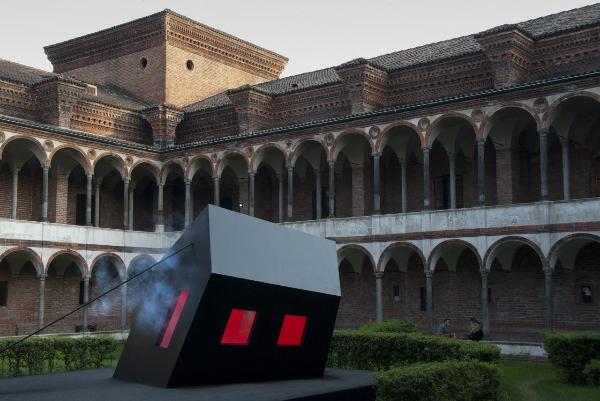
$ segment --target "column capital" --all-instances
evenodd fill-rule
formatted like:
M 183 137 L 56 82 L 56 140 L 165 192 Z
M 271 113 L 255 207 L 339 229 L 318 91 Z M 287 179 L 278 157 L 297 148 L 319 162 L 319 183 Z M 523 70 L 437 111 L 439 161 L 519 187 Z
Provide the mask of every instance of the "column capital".
M 372 156 L 373 158 L 377 158 L 381 157 L 381 153 L 379 152 L 372 152 Z
M 191 186 L 191 180 L 189 178 L 185 178 L 184 181 L 185 185 L 189 186 L 190 184 Z
M 330 167 L 334 167 L 335 165 L 335 160 L 328 160 L 327 162 Z
M 83 277 L 82 278 L 82 282 L 83 280 L 84 284 L 89 284 L 90 278 L 89 276 L 85 276 Z
M 124 176 L 123 181 L 125 184 L 129 184 L 131 180 L 131 178 L 129 177 L 125 177 Z
M 384 275 L 384 272 L 380 271 L 375 271 L 374 274 L 375 278 L 378 279 L 382 279 Z
M 487 278 L 490 272 L 486 269 L 484 268 L 480 270 L 480 274 L 482 278 Z
M 544 273 L 546 277 L 550 276 L 550 278 L 553 274 L 554 269 L 550 268 L 549 266 L 545 266 L 543 269 Z
M 483 146 L 485 143 L 487 138 L 483 137 L 476 137 L 476 142 L 478 146 Z
M 48 173 L 50 169 L 50 165 L 44 164 L 42 167 L 43 171 L 47 173 L 47 171 Z
M 255 177 L 256 173 L 252 171 L 248 171 L 248 176 L 251 177 Z
M 294 167 L 293 165 L 287 165 L 286 168 L 288 172 L 293 171 Z
M 213 181 L 217 181 L 221 178 L 218 176 L 213 176 L 212 179 Z
M 86 175 L 88 180 L 92 180 L 94 175 L 93 172 L 87 172 Z
M 427 146 L 422 146 L 421 149 L 423 153 L 429 153 L 431 149 L 431 146 L 429 145 L 425 145 Z
M 447 156 L 449 159 L 450 160 L 455 160 L 455 158 L 456 152 L 453 150 L 446 150 Z
M 429 269 L 427 269 L 426 271 L 425 269 L 425 274 L 426 278 L 432 278 L 433 276 L 434 271 L 433 271 Z
M 557 135 L 560 142 L 563 147 L 568 146 L 570 142 L 570 141 L 568 137 L 569 136 L 565 137 L 560 135 Z
M 540 137 L 547 137 L 547 136 L 549 133 L 549 128 L 544 127 L 542 128 L 538 128 L 537 132 Z
M 43 281 L 47 278 L 47 274 L 43 273 L 41 275 L 40 273 L 37 277 L 39 281 Z

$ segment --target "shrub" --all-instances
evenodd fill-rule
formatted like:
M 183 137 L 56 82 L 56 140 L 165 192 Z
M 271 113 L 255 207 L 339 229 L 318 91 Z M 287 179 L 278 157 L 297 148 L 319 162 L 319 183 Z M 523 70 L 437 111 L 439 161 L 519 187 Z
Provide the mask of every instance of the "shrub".
M 600 359 L 594 359 L 589 362 L 586 366 L 583 373 L 587 379 L 588 383 L 596 386 L 600 386 Z
M 563 378 L 571 383 L 578 384 L 582 384 L 586 382 L 586 378 L 583 372 L 587 364 L 593 359 L 600 359 L 600 332 L 580 332 L 578 333 L 550 333 L 545 336 L 544 342 L 544 346 L 549 355 L 549 359 L 559 370 Z
M 3 374 L 5 366 L 9 375 L 16 376 L 24 374 L 36 374 L 55 371 L 57 361 L 62 361 L 66 370 L 93 368 L 100 368 L 104 361 L 110 357 L 117 347 L 118 341 L 106 336 L 87 336 L 78 338 L 70 337 L 37 337 L 29 339 L 6 351 L 1 351 L 18 340 L 12 339 L 0 340 L 0 360 Z
M 421 362 L 433 362 L 449 360 L 465 360 L 472 359 L 487 362 L 495 362 L 499 360 L 500 354 L 499 348 L 494 345 L 447 338 L 410 333 L 404 334 L 382 333 L 375 333 L 359 331 L 344 330 L 334 332 L 330 348 L 328 363 L 332 367 L 374 370 L 388 369 L 393 366 Z
M 419 332 L 419 327 L 412 322 L 404 320 L 388 320 L 378 323 L 370 323 L 360 328 L 359 331 L 364 332 L 394 333 L 415 333 Z
M 377 373 L 375 377 L 377 397 L 377 401 L 440 401 L 444 400 L 463 401 L 494 401 L 498 398 L 499 386 L 499 371 L 495 365 L 476 361 L 448 361 L 417 364 L 400 367 Z

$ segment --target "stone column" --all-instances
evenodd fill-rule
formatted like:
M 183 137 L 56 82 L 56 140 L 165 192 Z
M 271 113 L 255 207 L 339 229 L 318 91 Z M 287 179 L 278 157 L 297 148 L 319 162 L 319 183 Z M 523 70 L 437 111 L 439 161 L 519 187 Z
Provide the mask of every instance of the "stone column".
M 191 180 L 187 179 L 185 179 L 185 203 L 184 222 L 186 227 L 190 225 L 191 223 Z
M 123 284 L 121 288 L 121 304 L 120 319 L 120 323 L 121 331 L 127 330 L 126 329 L 127 321 L 127 284 Z
M 329 218 L 335 217 L 335 161 L 329 161 L 329 183 L 328 187 L 329 207 Z
M 478 206 L 485 206 L 485 139 L 481 138 L 477 140 L 477 176 L 478 198 Z
M 483 330 L 485 338 L 488 339 L 490 338 L 490 323 L 489 310 L 488 287 L 488 276 L 489 272 L 484 269 L 480 272 L 481 276 L 481 296 L 482 310 Z
M 129 204 L 128 216 L 129 220 L 128 221 L 128 227 L 131 232 L 134 228 L 133 229 L 134 211 L 134 197 L 135 187 L 133 184 L 129 189 L 129 195 L 128 206 Z
M 249 197 L 249 202 L 248 200 L 249 206 L 249 215 L 254 217 L 255 213 L 255 174 L 254 172 L 250 172 L 248 173 Z
M 428 325 L 429 332 L 433 334 L 434 333 L 433 316 L 433 304 L 432 283 L 433 271 L 428 270 L 425 272 L 426 278 L 426 310 Z
M 429 158 L 430 148 L 426 147 L 422 149 L 423 153 L 423 172 L 424 184 L 423 195 L 424 203 L 423 210 L 431 210 L 430 187 L 430 163 Z
M 164 220 L 163 212 L 164 184 L 160 183 L 158 185 L 157 214 L 157 223 L 155 229 L 156 232 L 163 232 L 164 230 L 164 225 L 163 218 Z
M 88 172 L 87 175 L 86 199 L 86 226 L 91 226 L 92 224 L 92 186 L 93 174 Z
M 49 194 L 48 196 L 49 188 L 49 172 L 50 166 L 45 165 L 43 168 L 43 178 L 42 201 L 42 221 L 47 223 L 48 219 L 48 204 Z
M 381 191 L 380 168 L 380 160 L 381 154 L 372 154 L 373 162 L 373 214 L 381 214 Z
M 13 189 L 11 218 L 16 220 L 17 218 L 17 213 L 18 191 L 18 183 L 19 177 L 20 167 L 14 166 L 13 169 Z
M 553 271 L 548 267 L 544 267 L 545 281 L 545 298 L 546 320 L 546 330 L 553 330 L 553 284 L 552 286 L 553 276 L 552 278 Z
M 94 210 L 95 218 L 95 227 L 99 227 L 100 214 L 100 182 L 96 182 L 95 185 L 95 203 L 94 207 L 95 211 Z
M 382 284 L 383 272 L 374 272 L 375 277 L 376 297 L 376 322 L 383 322 L 383 301 Z
M 406 161 L 404 158 L 400 159 L 401 175 L 401 194 L 402 212 L 405 213 L 407 212 L 407 182 L 406 165 Z
M 124 229 L 127 230 L 129 226 L 129 190 L 130 178 L 126 176 L 123 180 L 124 188 L 123 207 L 124 205 Z
M 40 329 L 44 326 L 45 304 L 45 281 L 46 275 L 42 274 L 38 277 L 39 283 L 39 290 L 38 313 L 38 329 Z
M 83 289 L 83 302 L 84 304 L 88 302 L 89 298 L 89 278 L 84 276 L 83 281 L 84 282 Z M 83 323 L 82 321 L 83 329 L 83 333 L 86 333 L 88 329 L 88 308 L 87 306 L 83 308 Z
M 456 204 L 456 176 L 455 152 L 451 151 L 447 153 L 449 161 L 449 170 L 450 192 L 450 209 L 456 209 L 457 205 Z
M 282 173 L 277 172 L 278 190 L 278 222 L 280 223 L 284 221 L 283 210 L 283 188 Z
M 563 194 L 564 200 L 571 200 L 570 181 L 570 156 L 569 152 L 570 148 L 568 138 L 564 138 L 560 137 L 561 146 L 562 154 L 562 164 L 563 186 Z
M 287 169 L 288 188 L 287 209 L 287 217 L 288 221 L 292 221 L 293 217 L 293 166 L 288 166 Z
M 219 178 L 220 177 L 216 176 L 214 177 L 213 178 L 213 183 L 214 201 L 213 201 L 215 206 L 220 206 L 220 193 L 219 182 Z
M 549 191 L 548 186 L 547 166 L 548 150 L 547 142 L 548 142 L 548 128 L 540 128 L 538 130 L 540 145 L 540 154 L 539 158 L 540 164 L 540 170 L 541 200 L 548 200 Z
M 321 176 L 319 168 L 315 168 L 314 170 L 315 178 L 315 192 L 316 190 L 315 197 L 315 201 L 316 205 L 315 210 L 316 219 L 318 220 L 322 218 L 322 214 L 321 201 L 322 203 L 321 194 Z

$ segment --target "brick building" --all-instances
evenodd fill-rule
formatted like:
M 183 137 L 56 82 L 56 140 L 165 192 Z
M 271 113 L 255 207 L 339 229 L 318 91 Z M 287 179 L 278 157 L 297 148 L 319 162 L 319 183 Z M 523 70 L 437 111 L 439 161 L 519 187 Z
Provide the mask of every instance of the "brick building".
M 279 79 L 287 58 L 167 10 L 121 25 L 44 48 L 55 69 L 51 73 L 0 59 L 0 335 L 24 334 L 72 309 L 89 297 L 155 261 L 202 208 L 211 203 L 336 240 L 343 297 L 337 324 L 348 327 L 383 318 L 410 319 L 428 328 L 448 316 L 458 331 L 466 330 L 469 317 L 480 317 L 491 339 L 536 340 L 544 330 L 600 329 L 600 8 L 599 4 L 369 59 L 358 58 L 338 66 Z M 139 301 L 140 280 L 84 312 L 71 316 L 51 330 L 69 332 L 84 324 L 100 330 L 117 330 L 127 326 L 128 307 Z

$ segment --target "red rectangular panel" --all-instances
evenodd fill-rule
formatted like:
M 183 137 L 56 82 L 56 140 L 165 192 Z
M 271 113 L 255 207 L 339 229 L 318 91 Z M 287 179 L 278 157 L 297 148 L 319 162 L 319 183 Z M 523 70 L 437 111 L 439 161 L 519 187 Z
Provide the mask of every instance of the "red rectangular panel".
M 297 347 L 302 346 L 307 320 L 307 316 L 289 315 L 285 314 L 277 344 L 279 346 L 293 346 Z
M 159 346 L 166 349 L 169 345 L 176 327 L 179 320 L 185 304 L 189 296 L 189 291 L 184 290 L 179 293 L 178 298 L 168 323 L 160 341 Z
M 243 310 L 239 309 L 232 309 L 224 332 L 220 343 L 223 345 L 248 345 L 249 343 L 253 328 L 256 315 L 256 311 Z

